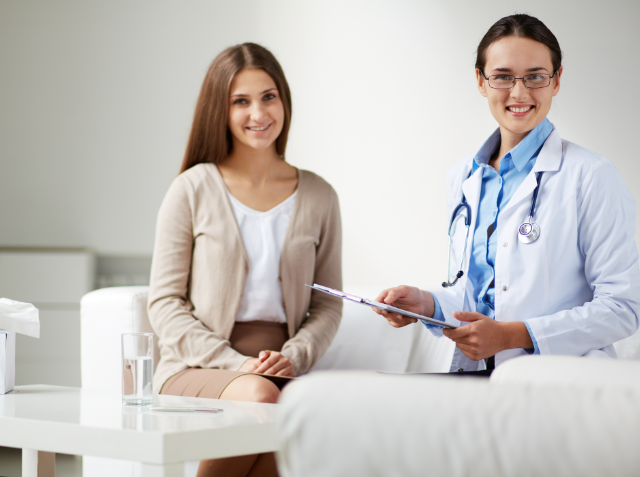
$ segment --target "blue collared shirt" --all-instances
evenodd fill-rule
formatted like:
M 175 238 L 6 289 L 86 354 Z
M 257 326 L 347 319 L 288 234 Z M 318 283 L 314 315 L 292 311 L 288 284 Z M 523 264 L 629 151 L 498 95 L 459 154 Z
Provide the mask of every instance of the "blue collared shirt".
M 491 318 L 495 318 L 495 290 L 493 286 L 495 275 L 495 262 L 497 247 L 497 218 L 534 166 L 542 146 L 555 127 L 546 118 L 535 128 L 516 146 L 501 159 L 499 172 L 487 164 L 491 157 L 500 147 L 501 137 L 499 128 L 494 132 L 475 155 L 472 166 L 472 173 L 482 167 L 482 183 L 468 271 L 468 286 L 472 286 L 472 295 L 476 301 L 476 311 Z M 435 307 L 434 318 L 445 320 L 438 302 L 434 295 Z M 534 344 L 534 353 L 539 354 L 537 343 L 527 323 L 525 323 Z M 493 223 L 493 234 L 488 238 L 488 229 Z

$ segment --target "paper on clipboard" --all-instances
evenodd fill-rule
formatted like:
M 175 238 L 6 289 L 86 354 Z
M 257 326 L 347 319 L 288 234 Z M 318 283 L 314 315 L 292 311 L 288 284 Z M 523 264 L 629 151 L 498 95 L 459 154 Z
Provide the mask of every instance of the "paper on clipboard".
M 414 313 L 379 302 L 362 298 L 357 296 L 317 284 L 309 285 L 305 284 L 307 287 L 344 299 L 357 303 L 390 312 L 417 319 L 425 323 L 442 327 L 443 328 L 457 328 L 457 326 L 439 320 Z

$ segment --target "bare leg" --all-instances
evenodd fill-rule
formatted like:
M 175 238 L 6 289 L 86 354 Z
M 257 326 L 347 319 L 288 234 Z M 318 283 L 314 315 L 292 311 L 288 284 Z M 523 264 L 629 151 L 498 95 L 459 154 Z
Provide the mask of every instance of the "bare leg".
M 198 470 L 197 477 L 233 477 L 260 476 L 268 477 L 277 475 L 273 453 L 267 454 L 258 454 L 201 461 Z M 256 375 L 244 375 L 233 380 L 221 394 L 220 399 L 272 403 L 277 403 L 280 392 L 276 385 L 267 379 Z M 271 456 L 272 467 L 270 466 L 269 459 L 265 456 Z M 254 467 L 258 469 L 259 473 L 254 473 Z

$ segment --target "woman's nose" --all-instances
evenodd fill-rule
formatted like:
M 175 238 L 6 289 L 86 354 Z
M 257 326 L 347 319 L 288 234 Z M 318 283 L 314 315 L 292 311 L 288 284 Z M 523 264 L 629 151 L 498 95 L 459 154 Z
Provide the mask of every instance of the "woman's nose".
M 259 121 L 265 117 L 266 113 L 266 108 L 261 104 L 256 102 L 252 106 L 250 115 L 252 120 L 257 121 Z
M 520 99 L 528 95 L 528 88 L 525 86 L 524 79 L 520 78 L 517 78 L 511 90 L 511 96 L 515 99 Z

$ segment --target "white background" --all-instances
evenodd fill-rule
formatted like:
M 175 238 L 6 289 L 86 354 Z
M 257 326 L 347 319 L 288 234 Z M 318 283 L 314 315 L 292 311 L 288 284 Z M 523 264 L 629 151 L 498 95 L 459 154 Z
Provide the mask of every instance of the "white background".
M 465 154 L 477 150 L 496 125 L 474 83 L 474 50 L 486 30 L 500 17 L 521 11 L 540 17 L 556 35 L 565 53 L 563 83 L 549 116 L 562 136 L 607 157 L 617 166 L 636 199 L 640 198 L 638 154 L 638 90 L 640 86 L 640 2 L 628 0 L 595 1 L 373 1 L 331 0 L 320 2 L 286 0 L 272 1 L 1 1 L 0 7 L 0 246 L 87 246 L 104 255 L 147 255 L 152 254 L 156 213 L 169 184 L 178 173 L 200 85 L 210 61 L 225 47 L 250 40 L 270 48 L 283 65 L 293 93 L 293 120 L 286 160 L 296 166 L 317 172 L 332 184 L 340 196 L 343 220 L 345 286 L 395 285 L 403 283 L 434 287 L 444 279 L 447 245 L 444 179 L 447 169 Z

